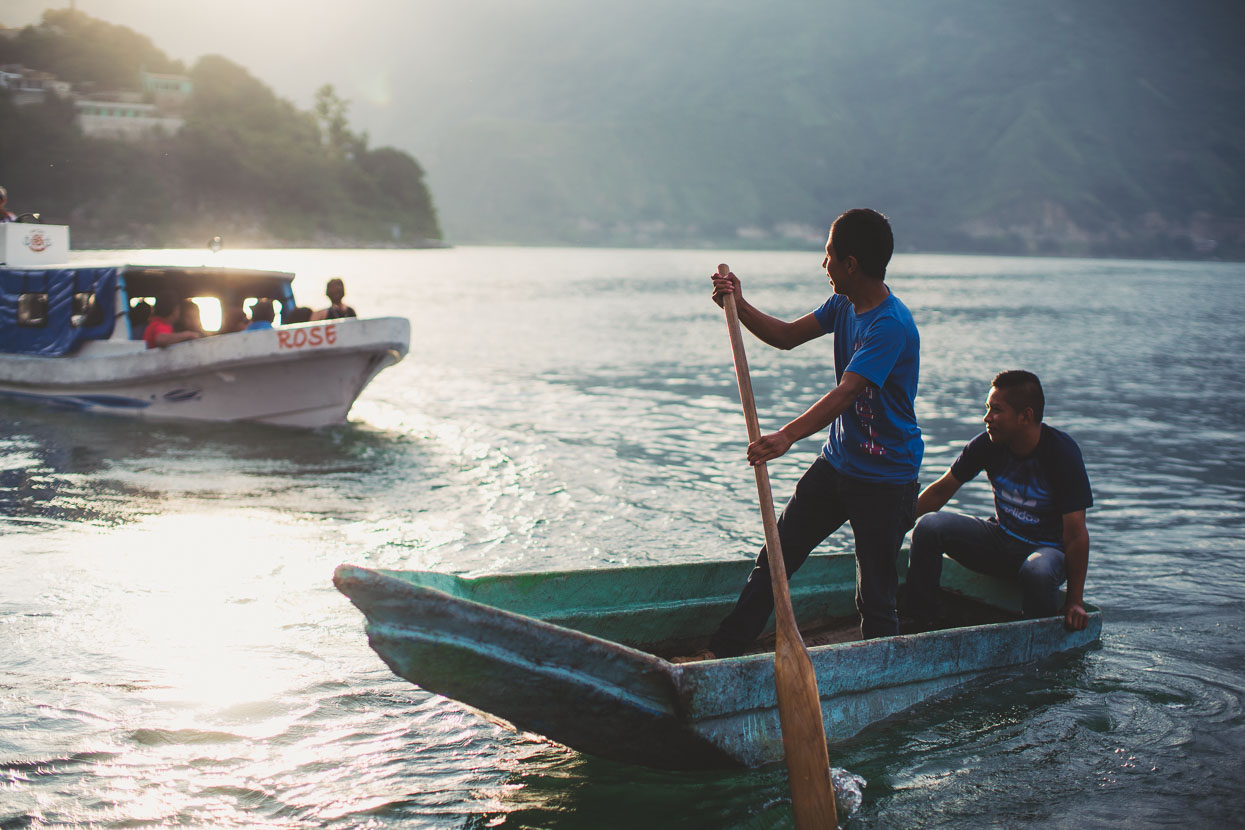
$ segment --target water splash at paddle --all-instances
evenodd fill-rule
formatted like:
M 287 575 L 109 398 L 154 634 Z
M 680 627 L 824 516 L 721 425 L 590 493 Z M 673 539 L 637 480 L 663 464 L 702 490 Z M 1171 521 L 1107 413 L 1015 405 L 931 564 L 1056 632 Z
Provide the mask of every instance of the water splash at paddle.
M 863 802 L 863 789 L 867 784 L 866 779 L 845 769 L 831 767 L 831 778 L 834 789 L 839 823 L 841 825 L 859 810 Z

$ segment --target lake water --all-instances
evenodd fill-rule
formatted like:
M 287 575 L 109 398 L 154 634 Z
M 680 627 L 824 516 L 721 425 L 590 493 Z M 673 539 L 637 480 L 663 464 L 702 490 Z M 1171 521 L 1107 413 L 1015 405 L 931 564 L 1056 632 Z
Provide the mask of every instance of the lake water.
M 344 275 L 350 302 L 365 315 L 407 315 L 414 325 L 410 356 L 367 388 L 346 425 L 311 433 L 250 426 L 150 424 L 0 403 L 0 827 L 96 826 L 504 828 L 760 828 L 789 826 L 784 770 L 670 774 L 606 762 L 509 729 L 394 677 L 367 646 L 361 616 L 329 582 L 337 563 L 472 573 L 753 557 L 762 535 L 723 317 L 709 299 L 709 272 L 728 260 L 753 303 L 788 320 L 815 308 L 828 294 L 819 254 L 464 248 L 427 251 L 222 251 L 214 261 L 296 271 L 299 301 L 320 306 L 326 277 Z M 833 762 L 868 779 L 854 827 L 1238 827 L 1245 804 L 1245 512 L 1245 265 L 906 255 L 894 260 L 888 279 L 922 329 L 922 376 L 917 408 L 927 445 L 923 484 L 934 480 L 978 429 L 991 376 L 1003 368 L 1028 367 L 1044 378 L 1048 419 L 1081 443 L 1095 492 L 1087 598 L 1104 609 L 1102 648 L 1013 671 L 900 716 L 830 750 Z M 747 340 L 762 427 L 778 428 L 833 384 L 830 337 L 785 354 Z M 769 466 L 780 504 L 819 447 L 816 437 Z M 148 252 L 77 254 L 81 260 L 205 262 L 206 253 Z M 959 509 L 988 514 L 989 486 L 977 481 L 960 490 Z M 852 549 L 846 527 L 825 544 L 832 552 Z

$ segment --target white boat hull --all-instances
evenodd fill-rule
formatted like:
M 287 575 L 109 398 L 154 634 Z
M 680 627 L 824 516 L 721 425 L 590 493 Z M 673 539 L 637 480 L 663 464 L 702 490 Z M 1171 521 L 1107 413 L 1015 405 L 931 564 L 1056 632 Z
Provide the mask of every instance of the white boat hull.
M 90 342 L 72 356 L 0 355 L 0 392 L 2 396 L 82 410 L 158 419 L 262 423 L 313 428 L 343 422 L 356 398 L 379 371 L 403 359 L 409 347 L 410 324 L 404 317 L 340 320 L 215 336 L 148 351 L 140 341 Z

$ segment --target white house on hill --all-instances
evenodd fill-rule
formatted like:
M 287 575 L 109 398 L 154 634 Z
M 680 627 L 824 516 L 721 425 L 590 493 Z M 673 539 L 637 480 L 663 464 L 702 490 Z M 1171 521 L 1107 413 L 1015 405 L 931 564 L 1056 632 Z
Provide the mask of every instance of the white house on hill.
M 188 76 L 180 75 L 151 73 L 142 68 L 139 73 L 143 92 L 160 108 L 166 110 L 180 110 L 189 99 L 193 91 L 193 82 Z
M 30 69 L 19 65 L 9 64 L 0 67 L 0 89 L 7 89 L 16 105 L 28 105 L 42 102 L 49 93 L 63 97 L 71 95 L 71 85 L 67 82 L 57 80 L 55 76 L 49 73 Z
M 159 132 L 174 134 L 183 126 L 185 120 L 180 117 L 164 115 L 155 104 L 122 100 L 105 100 L 95 97 L 76 100 L 77 120 L 85 134 L 91 136 L 133 139 Z M 115 99 L 124 96 L 114 95 L 108 97 Z

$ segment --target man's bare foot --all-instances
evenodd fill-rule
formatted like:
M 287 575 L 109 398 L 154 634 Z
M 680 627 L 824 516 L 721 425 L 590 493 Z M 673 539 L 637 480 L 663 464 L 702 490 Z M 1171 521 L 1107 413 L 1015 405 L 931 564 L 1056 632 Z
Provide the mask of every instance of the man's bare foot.
M 671 658 L 669 662 L 677 664 L 681 664 L 700 661 L 717 659 L 716 655 L 708 649 L 704 649 L 691 655 L 678 656 Z

